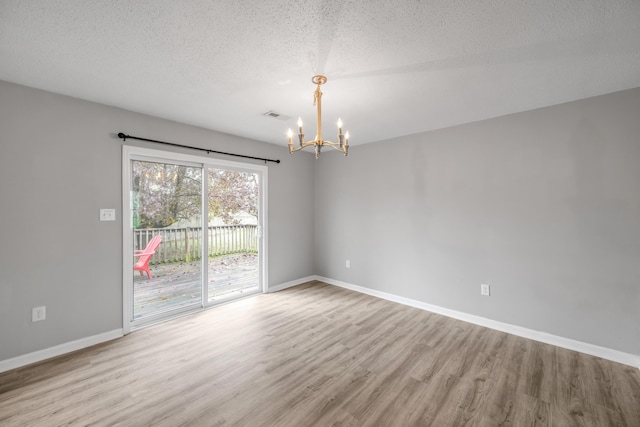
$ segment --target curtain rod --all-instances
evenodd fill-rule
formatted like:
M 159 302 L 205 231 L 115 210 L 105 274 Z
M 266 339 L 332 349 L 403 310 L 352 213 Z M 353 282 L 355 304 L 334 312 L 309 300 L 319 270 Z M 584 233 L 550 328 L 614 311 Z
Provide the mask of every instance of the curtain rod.
M 226 155 L 231 156 L 244 158 L 264 161 L 265 163 L 268 162 L 280 163 L 279 159 L 276 160 L 264 158 L 231 153 L 219 151 L 197 147 L 189 146 L 180 144 L 149 139 L 128 135 L 121 132 L 117 136 L 125 141 L 127 138 L 132 139 L 156 143 L 185 148 L 197 150 L 206 152 L 208 154 L 213 153 Z

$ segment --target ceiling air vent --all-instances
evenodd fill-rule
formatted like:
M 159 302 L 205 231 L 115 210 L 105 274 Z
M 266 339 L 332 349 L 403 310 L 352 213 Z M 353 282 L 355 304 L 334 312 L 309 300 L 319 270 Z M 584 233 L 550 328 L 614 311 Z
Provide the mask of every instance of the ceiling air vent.
M 276 118 L 276 119 L 285 121 L 291 118 L 290 116 L 283 115 L 275 111 L 271 110 L 264 113 L 263 112 L 263 116 L 272 118 Z

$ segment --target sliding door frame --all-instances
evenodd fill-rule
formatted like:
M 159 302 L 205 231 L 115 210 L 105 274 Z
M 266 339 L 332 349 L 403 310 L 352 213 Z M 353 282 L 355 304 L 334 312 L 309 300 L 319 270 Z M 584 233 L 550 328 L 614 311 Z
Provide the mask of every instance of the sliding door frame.
M 202 213 L 207 212 L 208 206 L 207 202 L 208 180 L 206 171 L 210 168 L 217 168 L 258 174 L 259 179 L 258 222 L 258 249 L 259 253 L 258 280 L 259 292 L 266 293 L 268 289 L 267 234 L 267 205 L 268 195 L 267 166 L 211 158 L 207 157 L 139 147 L 123 145 L 122 154 L 122 195 L 123 279 L 122 283 L 123 295 L 123 333 L 128 334 L 131 330 L 166 319 L 212 307 L 216 305 L 208 302 L 207 293 L 204 292 L 208 283 L 206 280 L 208 272 L 207 263 L 203 261 L 202 275 L 202 297 L 200 309 L 189 307 L 182 310 L 177 310 L 170 316 L 151 316 L 142 322 L 137 322 L 132 318 L 133 312 L 133 259 L 132 255 L 133 229 L 131 190 L 131 160 L 137 160 L 172 163 L 187 166 L 203 168 L 202 183 Z M 202 218 L 202 231 L 203 235 L 202 260 L 206 260 L 208 253 L 208 239 L 204 238 L 204 233 L 208 226 L 208 215 L 204 214 Z

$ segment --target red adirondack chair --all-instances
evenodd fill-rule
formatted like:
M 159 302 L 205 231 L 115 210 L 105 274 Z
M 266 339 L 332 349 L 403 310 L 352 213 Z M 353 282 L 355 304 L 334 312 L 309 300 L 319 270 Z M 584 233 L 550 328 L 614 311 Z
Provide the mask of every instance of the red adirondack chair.
M 149 279 L 153 278 L 152 277 L 148 265 L 149 261 L 155 252 L 162 240 L 162 235 L 156 235 L 150 240 L 144 250 L 134 250 L 134 257 L 139 257 L 138 261 L 134 263 L 133 269 L 139 271 L 142 276 L 145 271 Z

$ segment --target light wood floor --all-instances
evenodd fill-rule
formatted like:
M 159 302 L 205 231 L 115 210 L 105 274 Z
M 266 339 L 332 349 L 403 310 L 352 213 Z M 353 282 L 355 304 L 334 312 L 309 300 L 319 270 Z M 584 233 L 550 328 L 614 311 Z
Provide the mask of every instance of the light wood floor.
M 640 426 L 640 374 L 638 369 L 502 333 L 321 283 L 313 282 L 273 294 L 260 295 L 135 332 L 124 338 L 0 375 L 0 425 L 19 426 L 95 425 L 152 426 L 200 425 L 205 426 L 401 426 L 422 425 L 445 426 Z

